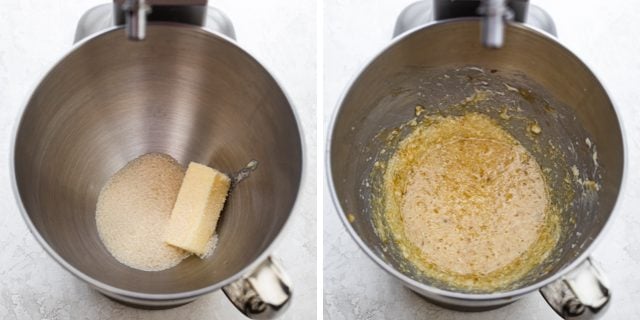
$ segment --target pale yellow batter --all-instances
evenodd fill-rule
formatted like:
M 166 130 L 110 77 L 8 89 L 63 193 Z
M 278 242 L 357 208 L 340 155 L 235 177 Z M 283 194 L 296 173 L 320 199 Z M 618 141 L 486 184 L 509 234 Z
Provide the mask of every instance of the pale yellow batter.
M 543 174 L 535 160 L 520 143 L 488 117 L 480 114 L 471 113 L 460 117 L 435 118 L 418 125 L 413 132 L 402 141 L 389 161 L 384 177 L 385 214 L 395 238 L 405 250 L 405 255 L 429 275 L 456 287 L 471 290 L 490 290 L 506 286 L 520 278 L 544 259 L 557 240 L 557 218 L 552 209 Z

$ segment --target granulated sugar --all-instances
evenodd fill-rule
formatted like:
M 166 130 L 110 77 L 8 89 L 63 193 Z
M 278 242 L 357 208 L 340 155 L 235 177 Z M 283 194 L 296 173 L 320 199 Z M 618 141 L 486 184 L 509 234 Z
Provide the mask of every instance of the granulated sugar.
M 173 267 L 189 255 L 187 252 L 164 243 L 165 229 L 184 176 L 184 168 L 172 158 L 164 154 L 150 153 L 142 156 L 130 162 L 113 176 L 101 191 L 97 204 L 96 221 L 100 238 L 110 253 L 120 262 L 130 267 L 146 271 L 159 271 Z
M 199 255 L 199 258 L 204 259 L 206 259 L 210 257 L 213 253 L 214 252 L 217 245 L 218 239 L 218 235 L 214 234 L 209 240 L 207 244 L 205 252 L 203 255 Z

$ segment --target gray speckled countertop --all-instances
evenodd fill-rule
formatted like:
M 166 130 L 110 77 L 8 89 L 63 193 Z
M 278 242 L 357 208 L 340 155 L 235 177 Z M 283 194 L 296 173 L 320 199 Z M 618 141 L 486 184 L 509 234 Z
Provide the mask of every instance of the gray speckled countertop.
M 640 35 L 640 4 L 634 1 L 597 1 L 593 0 L 573 1 L 532 0 L 550 13 L 555 19 L 560 40 L 593 68 L 608 89 L 616 103 L 625 128 L 630 163 L 628 184 L 621 201 L 619 214 L 606 235 L 593 253 L 593 257 L 600 262 L 613 288 L 613 299 L 604 319 L 630 319 L 640 317 L 640 306 L 637 302 L 640 297 L 640 218 L 636 211 L 640 204 L 640 179 L 638 158 L 640 151 L 640 91 L 638 87 L 640 80 Z M 350 237 L 338 219 L 325 187 L 324 200 L 324 319 L 557 319 L 539 294 L 533 293 L 519 301 L 501 309 L 480 313 L 463 313 L 450 311 L 430 304 L 404 287 L 367 258 Z M 395 20 L 400 11 L 415 0 L 391 0 L 377 1 L 355 0 L 325 0 L 325 64 L 324 121 L 326 127 L 340 94 L 356 72 L 390 41 Z
M 0 0 L 0 191 L 0 291 L 0 319 L 244 319 L 219 291 L 186 305 L 175 309 L 160 311 L 137 310 L 110 301 L 75 278 L 56 263 L 40 248 L 22 220 L 11 191 L 8 154 L 14 122 L 28 95 L 39 79 L 72 45 L 76 22 L 87 9 L 109 0 L 38 0 L 24 1 Z M 315 3 L 311 1 L 283 0 L 259 1 L 217 0 L 209 2 L 223 11 L 233 20 L 239 44 L 247 49 L 269 68 L 281 82 L 297 107 L 306 140 L 307 178 L 300 194 L 300 203 L 274 253 L 279 258 L 293 280 L 294 298 L 283 319 L 296 319 L 316 317 L 316 181 L 315 175 L 316 97 L 315 90 L 316 76 Z

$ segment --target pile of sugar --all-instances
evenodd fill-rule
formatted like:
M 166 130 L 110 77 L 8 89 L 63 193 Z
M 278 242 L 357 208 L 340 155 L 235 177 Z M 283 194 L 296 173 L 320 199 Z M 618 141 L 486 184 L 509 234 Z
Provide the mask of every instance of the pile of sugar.
M 168 245 L 164 242 L 165 230 L 184 176 L 184 169 L 179 163 L 169 156 L 156 153 L 150 153 L 133 160 L 111 177 L 99 195 L 96 212 L 96 222 L 100 238 L 107 249 L 119 262 L 136 269 L 147 271 L 159 271 L 173 267 L 189 256 L 189 253 L 181 249 Z M 209 256 L 215 247 L 217 236 L 211 238 L 210 250 L 202 258 Z

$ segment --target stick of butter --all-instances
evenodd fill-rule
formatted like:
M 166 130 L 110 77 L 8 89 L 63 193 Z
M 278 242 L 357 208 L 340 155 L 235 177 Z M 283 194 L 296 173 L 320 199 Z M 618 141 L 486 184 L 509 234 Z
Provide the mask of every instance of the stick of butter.
M 166 232 L 165 242 L 169 244 L 199 255 L 204 254 L 207 249 L 207 244 L 215 229 L 230 187 L 230 179 L 224 174 L 207 166 L 192 162 L 188 166 L 170 217 Z

